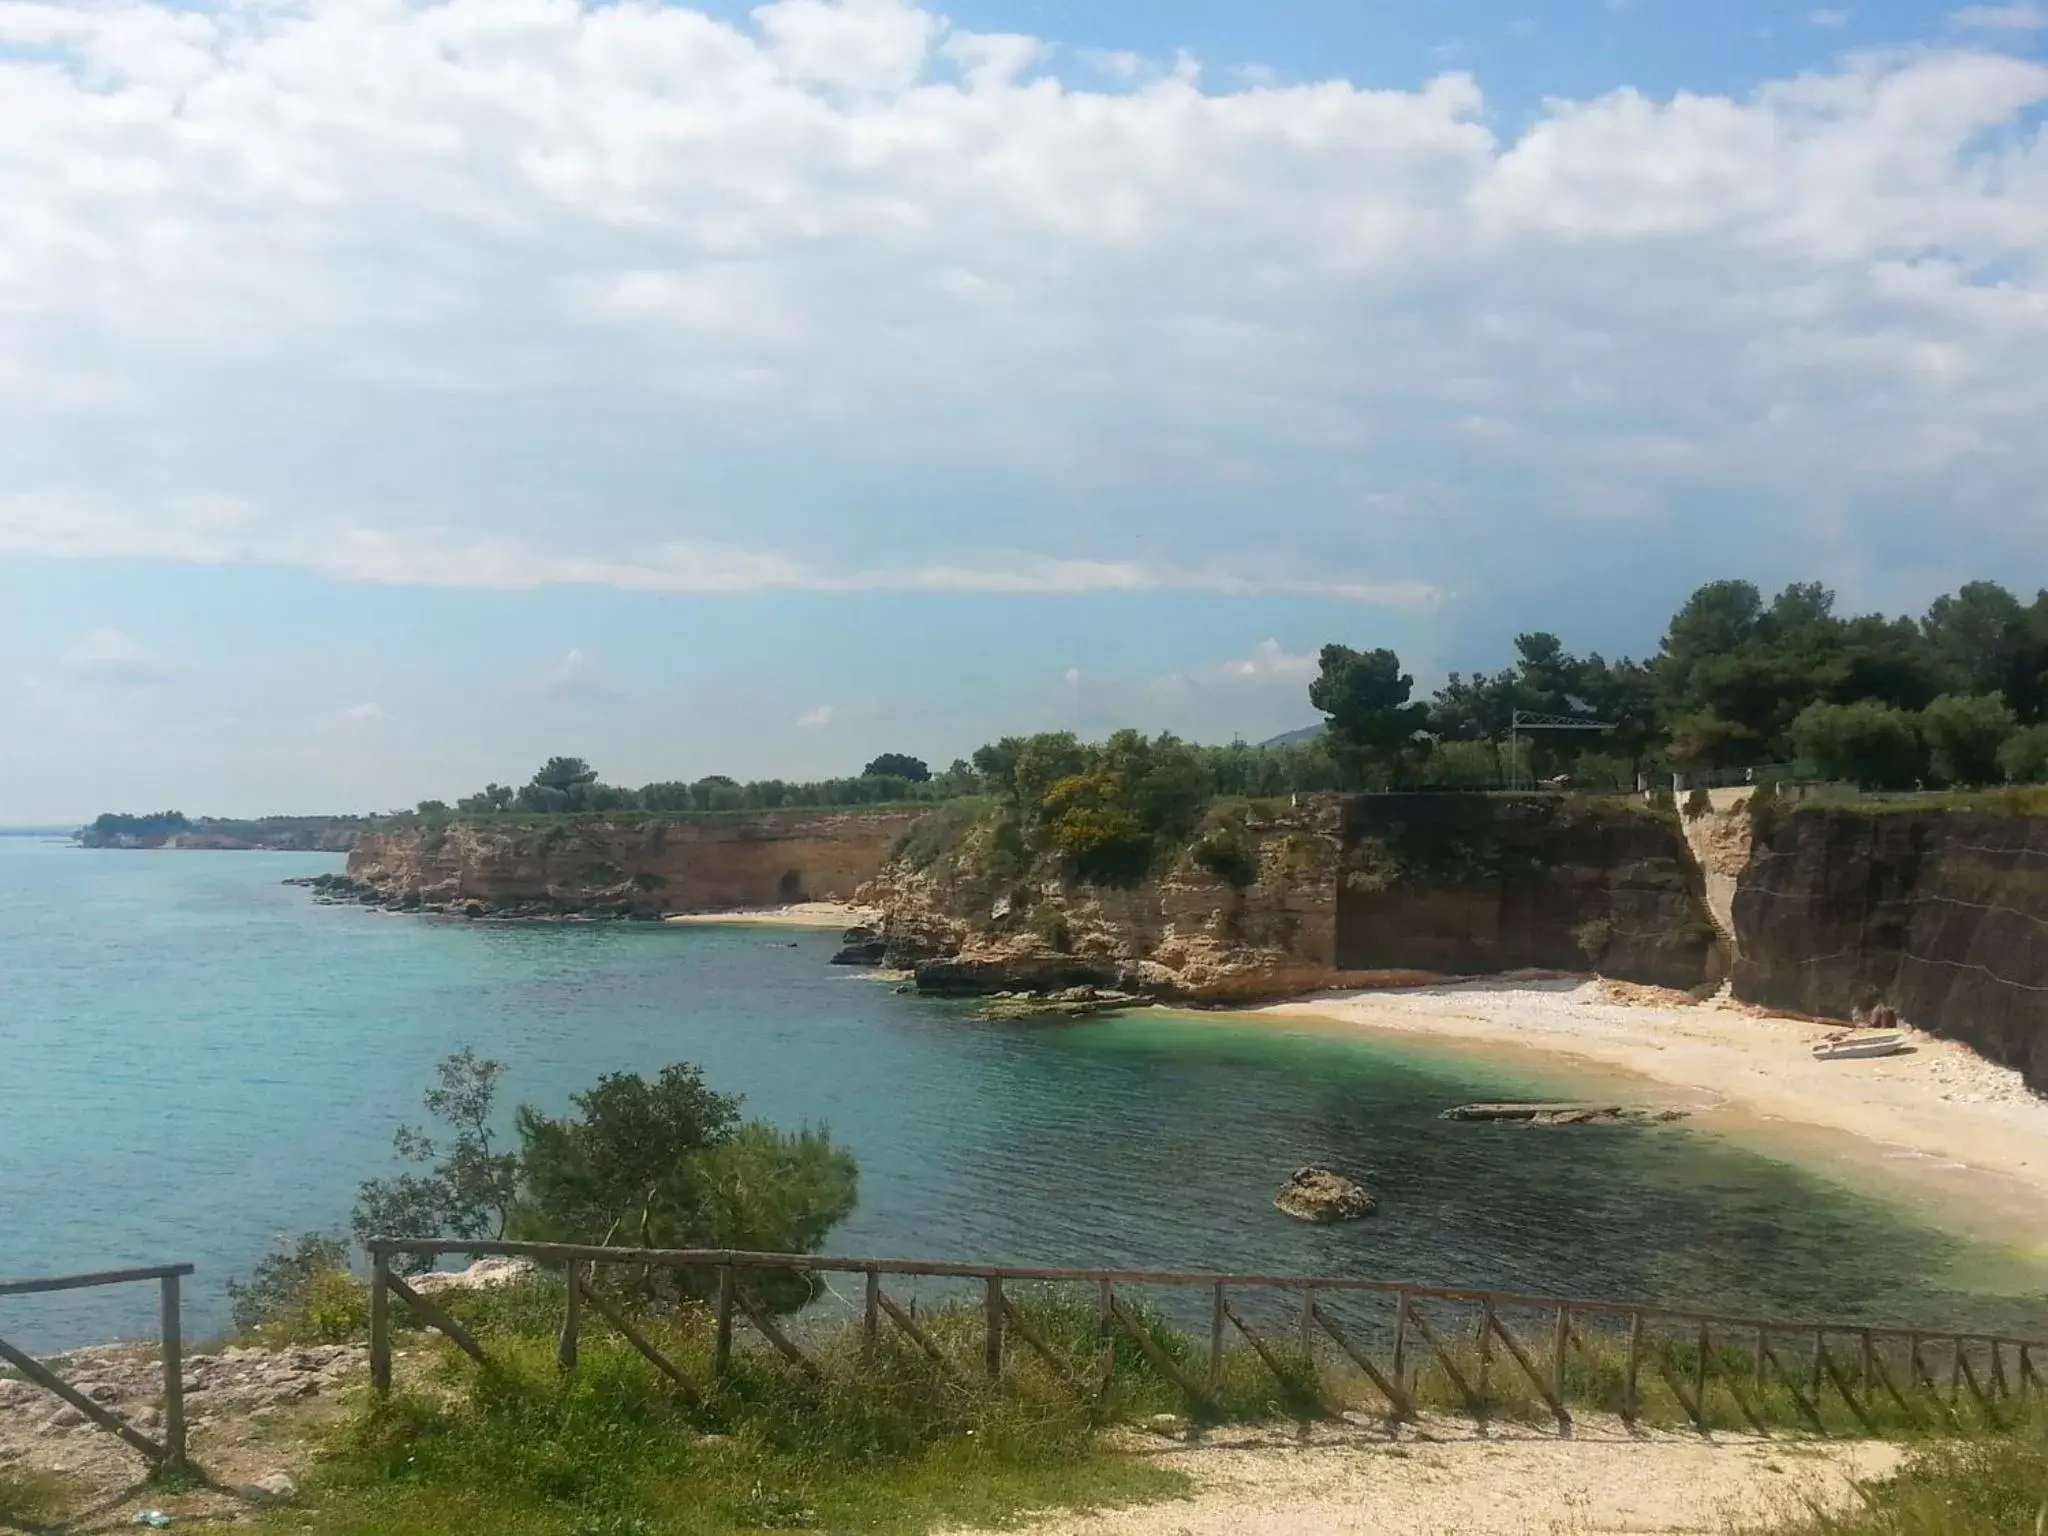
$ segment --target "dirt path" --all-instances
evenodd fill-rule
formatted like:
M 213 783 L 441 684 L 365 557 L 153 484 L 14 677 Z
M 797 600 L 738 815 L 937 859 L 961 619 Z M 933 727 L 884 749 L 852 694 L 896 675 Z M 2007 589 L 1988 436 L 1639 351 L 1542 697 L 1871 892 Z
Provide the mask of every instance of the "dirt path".
M 1483 1436 L 1468 1425 L 1444 1420 L 1391 1440 L 1377 1427 L 1338 1425 L 1309 1432 L 1237 1431 L 1211 1434 L 1199 1446 L 1149 1436 L 1133 1449 L 1158 1464 L 1188 1473 L 1196 1485 L 1192 1498 L 1082 1516 L 1058 1515 L 1019 1527 L 1028 1536 L 1435 1536 L 1563 1536 L 1567 1533 L 1725 1533 L 1801 1513 L 1811 1501 L 1838 1508 L 1855 1499 L 1852 1481 L 1886 1476 L 1901 1459 L 1898 1449 L 1878 1442 L 1810 1443 L 1655 1433 L 1632 1435 L 1617 1422 L 1583 1422 L 1570 1442 L 1536 1431 L 1501 1428 Z

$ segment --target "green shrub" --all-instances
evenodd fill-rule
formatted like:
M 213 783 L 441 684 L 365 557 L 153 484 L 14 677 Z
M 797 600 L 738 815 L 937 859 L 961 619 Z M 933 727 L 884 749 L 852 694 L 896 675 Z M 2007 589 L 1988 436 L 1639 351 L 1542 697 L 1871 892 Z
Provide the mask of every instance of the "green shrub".
M 273 1344 L 324 1344 L 345 1342 L 364 1336 L 368 1325 L 368 1287 L 348 1273 L 346 1245 L 339 1239 L 320 1233 L 305 1233 L 288 1247 L 275 1250 L 257 1262 L 248 1281 L 229 1279 L 227 1286 L 235 1332 Z
M 1712 809 L 1711 798 L 1705 787 L 1695 787 L 1689 793 L 1684 803 L 1683 813 L 1687 820 L 1695 820 L 1710 813 Z
M 1865 788 L 1911 788 L 1926 771 L 1926 755 L 1917 714 L 1869 699 L 1850 704 L 1812 703 L 1791 722 L 1790 737 L 1799 756 L 1813 760 L 1826 776 L 1854 782 Z
M 1257 883 L 1261 872 L 1258 846 L 1245 824 L 1240 810 L 1212 814 L 1202 835 L 1191 850 L 1190 857 L 1196 865 L 1236 889 L 1245 889 Z
M 1918 1452 L 1891 1479 L 1860 1486 L 1861 1508 L 1837 1517 L 1820 1512 L 1777 1528 L 1778 1536 L 2035 1536 L 2048 1528 L 2048 1441 L 2038 1429 L 1937 1443 Z
M 1928 752 L 1930 773 L 1937 782 L 1948 785 L 1975 785 L 1996 782 L 2002 777 L 2000 757 L 2003 744 L 2015 733 L 2016 721 L 2001 694 L 1980 695 L 1944 695 L 1935 699 L 1919 715 L 1919 729 Z
M 1998 751 L 1999 766 L 2008 780 L 2015 784 L 2037 784 L 2048 780 L 2048 722 L 2024 727 L 2006 739 Z
M 1612 923 L 1604 918 L 1596 918 L 1580 923 L 1572 931 L 1574 941 L 1590 965 L 1597 965 L 1606 952 L 1612 936 Z

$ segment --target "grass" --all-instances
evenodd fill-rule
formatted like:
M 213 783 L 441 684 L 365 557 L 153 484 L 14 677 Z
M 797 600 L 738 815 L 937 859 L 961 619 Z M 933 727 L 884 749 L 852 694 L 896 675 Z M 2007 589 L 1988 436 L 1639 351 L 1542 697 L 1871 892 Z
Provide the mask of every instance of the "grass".
M 551 1330 L 559 1321 L 559 1290 L 539 1284 L 511 1291 L 443 1297 L 486 1342 L 495 1366 L 482 1372 L 443 1345 L 409 1388 L 345 1421 L 326 1443 L 311 1482 L 315 1531 L 338 1533 L 585 1533 L 589 1536 L 677 1536 L 782 1529 L 919 1533 L 938 1523 L 999 1524 L 1030 1508 L 1115 1505 L 1182 1494 L 1186 1480 L 1104 1449 L 1104 1426 L 1179 1405 L 1173 1388 L 1123 1356 L 1113 1391 L 1095 1399 L 1070 1393 L 1051 1367 L 1022 1350 L 1000 1387 L 978 1378 L 978 1314 L 941 1307 L 918 1320 L 959 1365 L 943 1371 L 901 1336 L 886 1332 L 870 1360 L 851 1331 L 802 1336 L 826 1373 L 815 1383 L 770 1354 L 739 1350 L 727 1381 L 700 1391 L 679 1389 L 588 1313 L 576 1377 L 566 1381 L 556 1368 Z M 643 1323 L 656 1345 L 693 1382 L 712 1383 L 712 1329 L 699 1308 Z M 1027 1302 L 1033 1325 L 1064 1356 L 1087 1313 L 1079 1305 Z M 1265 1404 L 1274 1394 L 1247 1381 L 1245 1405 Z M 304 1511 L 275 1519 L 304 1530 Z
M 1776 1529 L 1771 1536 L 2039 1536 L 2048 1531 L 2048 1436 L 2037 1430 L 2007 1435 L 1987 1435 L 1936 1443 L 1919 1450 L 1895 1477 L 1861 1488 L 1861 1507 L 1836 1516 L 1820 1511 Z
M 59 1521 L 68 1511 L 73 1501 L 71 1490 L 64 1480 L 53 1474 L 16 1467 L 0 1467 L 0 1526 L 12 1526 L 30 1530 Z
M 1853 797 L 1832 798 L 1820 797 L 1798 801 L 1784 807 L 1785 814 L 1805 814 L 1847 811 L 1877 815 L 1905 814 L 1919 812 L 1960 812 L 2015 817 L 2048 816 L 2048 786 L 2037 785 L 1899 793 L 1876 791 Z
M 1014 1288 L 1009 1294 L 1051 1361 L 1014 1329 L 1001 1383 L 985 1379 L 980 1300 L 924 1306 L 915 1320 L 946 1358 L 941 1365 L 886 1320 L 870 1352 L 855 1325 L 811 1316 L 784 1323 L 821 1370 L 814 1380 L 743 1332 L 727 1378 L 716 1379 L 712 1318 L 694 1303 L 637 1321 L 692 1386 L 678 1388 L 586 1310 L 579 1371 L 567 1380 L 554 1362 L 563 1299 L 558 1281 L 443 1295 L 441 1302 L 484 1342 L 494 1366 L 482 1371 L 436 1335 L 420 1335 L 391 1401 L 367 1406 L 334 1429 L 308 1482 L 310 1506 L 275 1520 L 328 1533 L 561 1532 L 592 1536 L 713 1536 L 776 1529 L 917 1533 L 939 1524 L 1000 1525 L 1031 1509 L 1129 1504 L 1184 1494 L 1184 1479 L 1115 1451 L 1104 1432 L 1170 1413 L 1180 1425 L 1308 1420 L 1387 1407 L 1367 1378 L 1326 1343 L 1311 1358 L 1289 1322 L 1260 1324 L 1266 1355 L 1236 1341 L 1210 1382 L 1206 1345 L 1140 1309 L 1166 1369 L 1124 1333 L 1100 1337 L 1093 1288 Z M 1950 1486 L 2037 1488 L 2024 1525 L 1814 1525 L 1813 1533 L 2028 1531 L 2048 1487 L 2048 1442 L 2033 1428 L 2009 1433 L 1920 1393 L 1912 1417 L 1875 1391 L 1866 1407 L 1878 1432 L 1926 1446 L 1908 1477 L 1873 1493 L 1873 1500 L 1956 1498 Z M 1812 1433 L 1805 1409 L 1782 1382 L 1757 1390 L 1749 1348 L 1717 1345 L 1708 1355 L 1705 1415 L 1713 1428 L 1746 1429 L 1745 1400 L 1792 1454 Z M 1463 1380 L 1483 1393 L 1489 1418 L 1547 1422 L 1543 1393 L 1502 1345 L 1483 1363 L 1472 1333 L 1433 1313 L 1432 1323 Z M 1634 1402 L 1639 1423 L 1680 1431 L 1692 1423 L 1673 1382 L 1691 1390 L 1701 1363 L 1695 1340 L 1645 1337 Z M 1627 1345 L 1581 1321 L 1586 1344 L 1567 1353 L 1563 1395 L 1573 1412 L 1619 1413 L 1628 1401 Z M 1409 1364 L 1421 1408 L 1463 1415 L 1468 1407 L 1446 1364 L 1411 1334 Z M 1525 1317 L 1503 1315 L 1548 1383 L 1551 1337 Z M 1829 1435 L 1865 1432 L 1832 1388 L 1815 1401 Z M 1777 1348 L 1804 1388 L 1808 1366 Z M 1854 1355 L 1836 1362 L 1853 1382 L 1861 1367 Z M 1999 1493 L 2003 1520 L 2025 1500 Z M 1347 1333 L 1365 1344 L 1364 1322 L 1345 1320 Z
M 1750 1346 L 1714 1341 L 1709 1348 L 1702 1414 L 1710 1430 L 1751 1431 L 1744 1402 L 1772 1432 L 1814 1433 L 1811 1407 L 1828 1437 L 1851 1438 L 1872 1434 L 1894 1439 L 1997 1434 L 2023 1412 L 2018 1399 L 1999 1400 L 2000 1422 L 1989 1420 L 1965 1397 L 1957 1404 L 1906 1387 L 1906 1373 L 1895 1353 L 1880 1356 L 1912 1410 L 1902 1409 L 1879 1385 L 1862 1390 L 1859 1355 L 1836 1342 L 1831 1352 L 1838 1369 L 1859 1393 L 1869 1429 L 1829 1383 L 1817 1396 L 1811 1389 L 1808 1354 L 1793 1355 L 1789 1336 L 1777 1336 L 1772 1347 L 1798 1380 L 1799 1396 L 1773 1372 L 1759 1390 Z M 1671 1382 L 1694 1395 L 1701 1353 L 1694 1341 L 1646 1338 L 1637 1373 L 1634 1413 L 1642 1425 L 1680 1431 L 1697 1427 Z M 1629 1405 L 1627 1347 L 1620 1339 L 1594 1334 L 1567 1355 L 1563 1398 L 1569 1411 L 1621 1415 Z M 1462 1342 L 1448 1351 L 1468 1386 L 1483 1383 L 1489 1415 L 1531 1424 L 1550 1420 L 1552 1412 L 1527 1375 L 1504 1349 L 1496 1346 L 1490 1367 L 1482 1374 L 1477 1346 Z M 1415 1373 L 1415 1397 L 1424 1408 L 1463 1414 L 1469 1408 L 1443 1365 L 1431 1356 Z M 1551 1349 L 1530 1327 L 1516 1333 L 1547 1381 Z M 1929 1359 L 1937 1379 L 1945 1379 L 1946 1359 Z

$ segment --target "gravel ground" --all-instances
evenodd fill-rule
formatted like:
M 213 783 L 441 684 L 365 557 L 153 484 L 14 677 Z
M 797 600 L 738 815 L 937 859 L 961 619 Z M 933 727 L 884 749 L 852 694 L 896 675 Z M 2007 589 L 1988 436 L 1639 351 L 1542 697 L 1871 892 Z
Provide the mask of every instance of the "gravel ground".
M 1391 1438 L 1376 1426 L 1338 1425 L 1310 1431 L 1237 1431 L 1210 1435 L 1197 1445 L 1146 1435 L 1136 1452 L 1192 1476 L 1196 1492 L 1188 1499 L 1084 1515 L 1054 1515 L 1016 1528 L 1029 1536 L 1494 1536 L 1578 1533 L 1732 1533 L 1801 1513 L 1813 1502 L 1839 1508 L 1854 1499 L 1853 1481 L 1886 1476 L 1901 1460 L 1898 1448 L 1875 1442 L 1817 1443 L 1655 1433 L 1633 1435 L 1617 1422 L 1581 1422 L 1574 1440 L 1509 1427 L 1482 1434 L 1470 1425 L 1444 1419 Z

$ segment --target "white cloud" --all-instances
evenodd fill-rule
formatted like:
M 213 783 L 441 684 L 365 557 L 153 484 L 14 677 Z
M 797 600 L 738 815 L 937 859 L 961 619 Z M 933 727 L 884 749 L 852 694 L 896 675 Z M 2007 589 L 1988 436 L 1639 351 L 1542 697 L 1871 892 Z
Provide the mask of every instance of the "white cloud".
M 61 663 L 65 672 L 75 679 L 91 683 L 119 686 L 140 686 L 162 681 L 171 675 L 170 668 L 159 658 L 117 629 L 101 628 L 88 632 L 62 654 Z
M 342 708 L 320 717 L 315 722 L 315 729 L 326 733 L 343 734 L 359 733 L 380 727 L 388 723 L 391 717 L 381 705 L 375 702 L 364 702 Z
M 1986 48 L 1870 53 L 1742 95 L 1613 93 L 1552 103 L 1510 134 L 1475 77 L 1451 71 L 1406 91 L 1248 75 L 1207 90 L 1193 61 L 1059 53 L 1054 39 L 964 32 L 905 0 L 776 0 L 740 24 L 649 0 L 0 4 L 0 485 L 0 557 L 280 564 L 348 581 L 513 589 L 574 583 L 644 591 L 1206 592 L 1404 604 L 1602 585 L 1644 566 L 1674 571 L 1701 548 L 1762 549 L 1814 571 L 1914 549 L 1934 507 L 1949 547 L 1985 569 L 2026 562 L 2048 532 L 2048 375 L 2048 145 L 2027 127 L 2048 97 L 2048 67 Z M 1976 6 L 1958 24 L 2017 30 L 2037 9 Z
M 812 730 L 820 729 L 831 724 L 835 717 L 836 711 L 834 705 L 827 704 L 816 707 L 806 712 L 794 722 L 799 729 Z
M 1953 13 L 1949 19 L 1956 25 L 1967 28 L 1998 31 L 2030 31 L 2048 29 L 2048 10 L 2028 0 L 2020 0 L 2021 3 L 1973 5 Z
M 587 653 L 579 648 L 572 648 L 556 663 L 542 674 L 538 684 L 542 692 L 558 698 L 596 700 L 609 699 L 617 696 L 618 690 Z
M 1247 657 L 1226 662 L 1216 669 L 1217 676 L 1238 679 L 1274 679 L 1296 682 L 1316 675 L 1319 670 L 1319 658 L 1312 654 L 1288 653 L 1278 641 L 1270 638 L 1258 643 Z
M 1808 24 L 1814 27 L 1824 29 L 1839 29 L 1847 25 L 1852 14 L 1847 10 L 1836 8 L 1820 8 L 1809 11 L 1805 18 Z
M 186 564 L 268 564 L 314 571 L 331 577 L 378 584 L 516 590 L 553 586 L 591 586 L 674 594 L 767 591 L 850 592 L 973 592 L 1039 595 L 1106 592 L 1191 591 L 1230 596 L 1310 596 L 1393 607 L 1426 607 L 1442 596 L 1433 586 L 1412 580 L 1332 579 L 1274 568 L 1262 575 L 1254 552 L 1201 570 L 1145 561 L 1054 559 L 1018 551 L 968 550 L 949 560 L 841 569 L 824 567 L 779 553 L 720 545 L 674 542 L 617 554 L 541 548 L 517 540 L 430 530 L 392 532 L 350 524 L 271 523 L 208 498 L 192 509 L 170 506 L 143 513 L 54 496 L 0 496 L 0 555 L 65 559 L 145 558 Z

